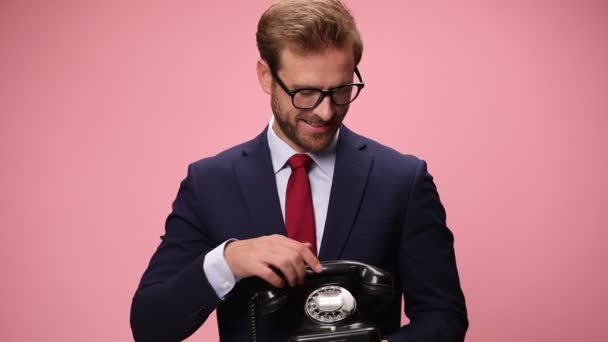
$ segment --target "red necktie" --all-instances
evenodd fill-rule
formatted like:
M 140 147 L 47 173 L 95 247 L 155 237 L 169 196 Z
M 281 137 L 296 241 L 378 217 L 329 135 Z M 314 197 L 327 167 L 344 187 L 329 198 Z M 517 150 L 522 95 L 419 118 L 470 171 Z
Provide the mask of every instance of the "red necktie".
M 293 169 L 287 184 L 285 212 L 287 233 L 289 238 L 302 242 L 308 242 L 312 245 L 311 250 L 316 256 L 316 234 L 311 189 L 307 173 L 309 168 L 313 161 L 307 154 L 295 154 L 288 160 L 288 164 Z

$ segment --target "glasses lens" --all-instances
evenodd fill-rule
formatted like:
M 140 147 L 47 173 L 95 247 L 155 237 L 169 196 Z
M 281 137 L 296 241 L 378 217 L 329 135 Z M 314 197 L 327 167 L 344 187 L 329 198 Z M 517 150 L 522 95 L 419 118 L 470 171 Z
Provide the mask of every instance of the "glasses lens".
M 296 107 L 304 109 L 313 108 L 317 103 L 319 99 L 322 94 L 319 90 L 311 89 L 302 89 L 298 91 L 293 95 L 293 103 Z
M 317 89 L 301 89 L 293 94 L 293 103 L 295 107 L 302 109 L 310 109 L 315 107 L 319 104 L 320 100 L 323 95 L 323 92 Z M 345 105 L 355 100 L 361 89 L 355 85 L 345 85 L 336 88 L 331 92 L 332 102 L 336 105 Z
M 343 105 L 347 104 L 351 102 L 358 96 L 359 90 L 358 86 L 352 85 L 347 85 L 336 88 L 332 94 L 332 99 L 336 105 Z

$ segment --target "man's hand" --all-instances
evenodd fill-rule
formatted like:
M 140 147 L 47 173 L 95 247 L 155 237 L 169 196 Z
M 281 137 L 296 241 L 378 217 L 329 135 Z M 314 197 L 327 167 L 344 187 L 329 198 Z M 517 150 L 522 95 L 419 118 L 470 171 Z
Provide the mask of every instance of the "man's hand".
M 273 269 L 280 271 L 291 287 L 304 283 L 306 264 L 317 273 L 322 271 L 322 267 L 316 256 L 311 252 L 309 243 L 302 243 L 277 234 L 245 240 L 238 240 L 227 244 L 224 250 L 224 257 L 234 275 L 239 278 L 254 276 L 261 278 L 275 287 L 281 287 L 285 286 L 284 280 Z

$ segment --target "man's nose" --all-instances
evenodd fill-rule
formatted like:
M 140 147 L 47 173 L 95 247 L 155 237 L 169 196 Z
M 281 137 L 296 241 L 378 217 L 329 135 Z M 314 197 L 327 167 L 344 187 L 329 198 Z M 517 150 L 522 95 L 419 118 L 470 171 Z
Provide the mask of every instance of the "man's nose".
M 330 96 L 326 96 L 319 104 L 314 110 L 315 114 L 319 116 L 323 121 L 329 121 L 333 117 L 335 110 L 334 111 L 334 106 L 331 100 Z

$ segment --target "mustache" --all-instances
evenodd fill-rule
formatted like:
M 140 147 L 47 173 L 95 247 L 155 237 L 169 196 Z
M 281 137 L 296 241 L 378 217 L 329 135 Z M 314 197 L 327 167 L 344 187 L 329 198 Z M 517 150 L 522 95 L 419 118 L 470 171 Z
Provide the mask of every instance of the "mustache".
M 309 123 L 319 125 L 335 125 L 338 121 L 339 123 L 341 116 L 342 118 L 342 114 L 337 114 L 333 115 L 331 119 L 326 121 L 322 119 L 317 115 L 313 114 L 314 115 L 298 115 L 295 119 L 303 120 Z

